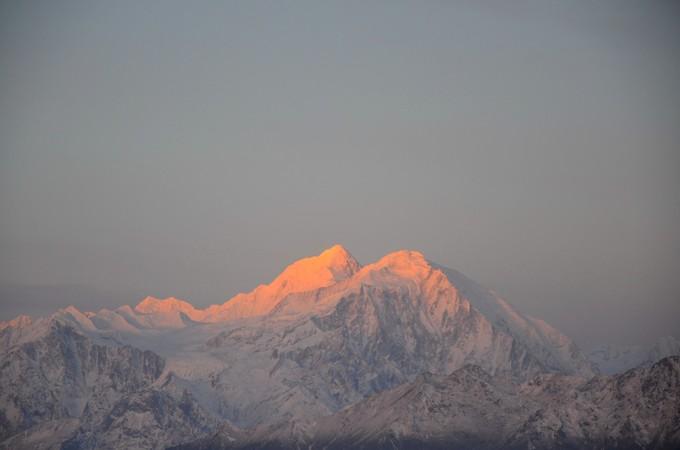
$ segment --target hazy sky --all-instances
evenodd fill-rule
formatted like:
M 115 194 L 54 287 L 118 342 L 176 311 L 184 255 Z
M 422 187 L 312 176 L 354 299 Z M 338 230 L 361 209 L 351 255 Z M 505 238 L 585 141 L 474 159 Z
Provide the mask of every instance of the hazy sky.
M 1 2 L 0 11 L 0 320 L 23 312 L 43 314 L 71 302 L 87 310 L 133 302 L 146 295 L 183 297 L 200 306 L 218 302 L 270 280 L 289 262 L 340 242 L 365 264 L 394 249 L 412 248 L 495 289 L 523 312 L 545 318 L 583 344 L 649 342 L 662 335 L 680 334 L 680 6 L 676 1 L 538 1 L 508 2 L 297 2 L 43 1 Z

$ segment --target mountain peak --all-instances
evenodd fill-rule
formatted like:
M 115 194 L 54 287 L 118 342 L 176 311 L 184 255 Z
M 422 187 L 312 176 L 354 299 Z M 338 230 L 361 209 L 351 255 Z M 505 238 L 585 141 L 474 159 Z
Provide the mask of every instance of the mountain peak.
M 421 252 L 412 250 L 399 250 L 386 255 L 371 266 L 373 270 L 380 269 L 384 270 L 386 269 L 395 274 L 405 278 L 414 278 L 421 277 L 431 271 L 432 267 Z
M 303 258 L 289 265 L 268 287 L 279 294 L 301 292 L 328 286 L 352 276 L 360 269 L 360 265 L 344 247 L 336 244 L 316 256 Z
M 352 277 L 361 269 L 360 265 L 342 245 L 334 245 L 317 255 L 300 259 L 287 266 L 270 284 L 258 286 L 254 291 L 237 295 L 223 304 L 212 309 L 209 313 L 209 320 L 221 320 L 226 317 L 244 317 L 260 315 L 268 313 L 287 295 L 322 289 Z
M 332 271 L 339 271 L 338 275 L 342 276 L 342 278 L 353 275 L 360 267 L 359 263 L 355 259 L 341 244 L 336 244 L 325 250 L 317 256 L 312 258 L 325 267 Z
M 318 256 L 320 258 L 339 258 L 348 259 L 352 257 L 346 249 L 340 244 L 335 244 L 321 252 Z
M 174 297 L 170 297 L 163 299 L 159 299 L 148 295 L 147 297 L 134 307 L 136 311 L 142 313 L 154 313 L 178 311 L 185 312 L 193 312 L 195 308 L 189 303 L 183 300 L 178 299 Z
M 8 321 L 0 322 L 0 330 L 7 328 L 20 328 L 30 326 L 33 322 L 31 317 L 27 315 L 22 314 L 13 319 Z
M 389 253 L 378 261 L 388 264 L 395 264 L 422 265 L 426 264 L 429 265 L 424 255 L 420 251 L 414 250 L 403 249 Z
M 405 286 L 414 284 L 419 285 L 429 279 L 431 283 L 446 283 L 439 286 L 443 289 L 447 288 L 449 284 L 443 275 L 439 277 L 431 278 L 431 276 L 436 270 L 421 252 L 412 250 L 398 250 L 384 256 L 377 262 L 364 266 L 357 278 L 358 283 L 376 286 Z

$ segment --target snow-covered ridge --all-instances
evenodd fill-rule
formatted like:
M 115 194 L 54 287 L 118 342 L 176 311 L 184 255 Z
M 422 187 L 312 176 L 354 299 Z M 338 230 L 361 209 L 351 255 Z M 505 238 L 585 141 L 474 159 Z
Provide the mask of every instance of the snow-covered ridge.
M 9 321 L 0 322 L 0 330 L 7 328 L 18 328 L 30 326 L 32 322 L 32 318 L 27 315 L 21 315 Z

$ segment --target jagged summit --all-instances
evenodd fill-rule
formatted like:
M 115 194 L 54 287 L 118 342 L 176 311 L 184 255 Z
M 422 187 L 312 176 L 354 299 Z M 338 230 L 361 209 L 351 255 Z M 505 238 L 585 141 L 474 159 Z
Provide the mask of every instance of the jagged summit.
M 320 260 L 331 261 L 338 263 L 344 263 L 353 262 L 356 266 L 358 264 L 352 255 L 348 251 L 345 247 L 340 244 L 334 244 L 334 245 L 326 249 L 316 257 L 309 257 L 311 258 L 315 258 Z
M 257 316 L 269 313 L 288 295 L 321 289 L 350 278 L 356 274 L 361 268 L 359 264 L 343 246 L 334 245 L 316 256 L 306 257 L 294 262 L 285 268 L 270 284 L 258 286 L 255 290 L 248 293 L 241 293 L 221 305 L 214 305 L 207 309 L 206 319 L 210 321 L 219 321 L 227 319 Z
M 362 267 L 342 245 L 337 244 L 325 250 L 317 256 L 303 258 L 291 264 L 270 284 L 264 287 L 270 294 L 283 295 L 295 292 L 302 292 L 325 287 L 352 276 Z
M 0 329 L 7 327 L 11 327 L 16 328 L 29 325 L 32 323 L 32 319 L 29 315 L 22 314 L 11 320 L 7 321 L 0 322 Z
M 148 296 L 135 306 L 136 312 L 151 314 L 149 313 L 170 312 L 174 311 L 191 312 L 197 311 L 192 304 L 183 300 L 172 297 L 161 299 L 152 296 Z
M 376 262 L 365 266 L 362 271 L 364 274 L 375 273 L 390 274 L 408 280 L 422 279 L 428 276 L 434 268 L 421 252 L 412 250 L 398 250 L 384 256 Z
M 160 299 L 150 296 L 148 296 L 134 307 L 134 312 L 150 316 L 164 316 L 166 324 L 168 319 L 176 325 L 183 326 L 182 314 L 194 321 L 203 321 L 208 314 L 208 310 L 198 309 L 188 302 L 174 297 L 169 297 L 164 299 Z M 122 314 L 129 316 L 129 311 L 118 309 Z

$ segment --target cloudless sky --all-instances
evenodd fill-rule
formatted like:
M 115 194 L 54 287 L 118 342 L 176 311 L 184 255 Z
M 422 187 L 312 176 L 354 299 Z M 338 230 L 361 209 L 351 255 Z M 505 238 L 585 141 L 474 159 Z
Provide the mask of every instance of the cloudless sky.
M 86 310 L 135 302 L 145 295 L 182 297 L 199 306 L 219 302 L 270 280 L 289 262 L 340 242 L 364 264 L 401 247 L 421 250 L 429 259 L 461 271 L 492 288 L 524 312 L 546 319 L 587 347 L 596 343 L 648 343 L 663 335 L 680 335 L 680 6 L 674 1 L 544 1 L 504 2 L 362 2 L 298 2 L 44 1 L 2 2 L 0 9 L 0 320 L 22 313 L 45 314 L 70 302 Z

